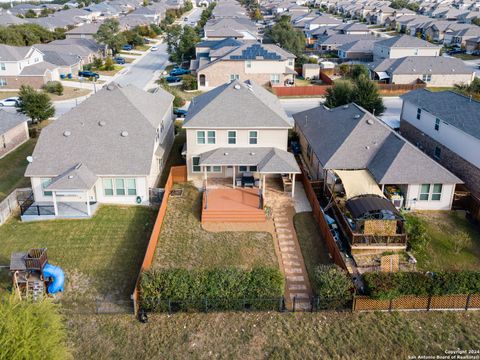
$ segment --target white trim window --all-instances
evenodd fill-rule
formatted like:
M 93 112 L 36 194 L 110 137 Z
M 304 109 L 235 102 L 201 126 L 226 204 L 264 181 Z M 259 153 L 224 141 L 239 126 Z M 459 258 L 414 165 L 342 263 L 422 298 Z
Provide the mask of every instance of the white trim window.
M 0 70 L 5 71 L 6 69 L 6 64 L 2 62 L 1 64 L 0 62 Z
M 280 74 L 271 74 L 270 77 L 270 82 L 273 84 L 279 84 L 280 82 Z
M 241 172 L 257 172 L 258 170 L 257 166 L 238 166 L 238 171 Z
M 137 196 L 136 182 L 136 178 L 102 178 L 103 190 L 104 196 Z
M 196 138 L 197 144 L 201 145 L 206 144 L 206 142 L 205 131 L 201 130 L 203 131 L 197 131 L 196 134 Z
M 434 129 L 437 131 L 439 131 L 440 125 L 440 119 L 438 118 L 436 118 L 435 121 Z
M 229 78 L 230 82 L 237 80 L 239 80 L 240 76 L 239 78 L 239 74 L 230 74 Z
M 209 173 L 221 173 L 222 171 L 222 167 L 220 166 L 205 166 L 206 172 Z
M 236 143 L 236 138 L 237 132 L 235 130 L 231 130 L 227 132 L 228 141 L 227 139 L 227 141 L 229 145 L 235 145 Z
M 201 158 L 197 156 L 193 156 L 195 157 L 192 157 L 192 171 L 193 173 L 197 173 L 201 172 L 201 166 L 199 165 L 200 159 Z
M 420 187 L 420 191 L 419 200 L 422 201 L 440 201 L 441 199 L 442 192 L 443 188 L 443 184 L 422 184 Z
M 107 179 L 103 179 L 102 184 L 103 182 L 104 195 L 107 196 L 113 196 L 114 194 L 113 179 L 109 178 L 105 178 Z
M 210 144 L 216 144 L 216 131 L 210 130 L 212 131 L 207 131 L 207 143 Z
M 258 131 L 249 131 L 249 144 L 253 145 L 257 145 L 258 143 Z
M 419 120 L 421 119 L 421 112 L 422 112 L 421 108 L 417 108 L 417 113 L 416 117 L 418 121 Z
M 115 181 L 115 194 L 118 196 L 122 196 L 126 195 L 125 183 L 125 179 L 121 178 L 116 178 Z
M 127 195 L 134 196 L 138 195 L 137 194 L 136 185 L 136 179 L 134 178 L 128 178 L 130 179 L 126 179 L 127 191 Z
M 0 78 L 0 86 L 7 86 L 7 79 L 3 78 Z
M 42 178 L 41 181 L 41 185 L 43 193 L 43 196 L 49 197 L 52 196 L 52 191 L 45 190 L 53 181 L 53 179 L 51 178 Z
M 432 77 L 432 75 L 430 74 L 423 74 L 422 76 L 422 80 L 425 82 L 430 82 Z
M 252 66 L 252 61 L 250 60 L 246 60 L 246 68 L 251 68 Z

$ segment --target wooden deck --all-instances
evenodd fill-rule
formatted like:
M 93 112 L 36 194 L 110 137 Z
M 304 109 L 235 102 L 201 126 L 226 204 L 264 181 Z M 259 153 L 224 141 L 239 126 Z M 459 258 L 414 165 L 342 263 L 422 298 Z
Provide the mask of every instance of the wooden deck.
M 219 188 L 217 189 L 210 189 L 203 195 L 202 214 L 202 222 L 261 222 L 266 221 L 265 213 L 261 205 L 261 198 L 259 194 L 259 189 L 253 188 Z

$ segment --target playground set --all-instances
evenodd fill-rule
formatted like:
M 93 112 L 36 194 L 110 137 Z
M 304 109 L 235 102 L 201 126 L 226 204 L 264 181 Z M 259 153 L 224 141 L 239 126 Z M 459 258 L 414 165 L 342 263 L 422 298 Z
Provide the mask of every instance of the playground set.
M 41 300 L 47 294 L 55 294 L 64 290 L 65 275 L 61 268 L 48 263 L 47 252 L 46 248 L 31 249 L 27 252 L 11 253 L 10 270 L 12 276 L 13 288 L 16 295 L 21 299 L 30 299 L 34 301 Z

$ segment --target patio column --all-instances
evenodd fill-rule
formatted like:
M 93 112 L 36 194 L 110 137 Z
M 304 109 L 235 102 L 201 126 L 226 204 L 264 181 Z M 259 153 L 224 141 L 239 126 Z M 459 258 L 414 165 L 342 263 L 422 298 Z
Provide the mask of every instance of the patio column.
M 296 176 L 295 172 L 293 175 L 292 173 L 292 195 L 291 193 L 292 198 L 294 197 L 295 187 L 295 174 Z
M 56 195 L 55 191 L 52 191 L 53 202 L 54 208 L 54 212 L 55 216 L 58 216 L 58 208 L 56 200 Z
M 89 201 L 88 190 L 85 193 L 86 199 L 87 211 L 87 215 L 90 216 L 91 216 L 91 209 Z
M 263 174 L 263 182 L 262 191 L 262 195 L 265 199 L 266 182 L 266 174 Z
M 233 183 L 232 183 L 234 190 L 236 187 L 236 178 L 235 169 L 235 165 L 232 166 L 233 170 Z
M 208 167 L 204 166 L 204 176 L 205 186 L 205 190 L 207 187 L 207 168 Z

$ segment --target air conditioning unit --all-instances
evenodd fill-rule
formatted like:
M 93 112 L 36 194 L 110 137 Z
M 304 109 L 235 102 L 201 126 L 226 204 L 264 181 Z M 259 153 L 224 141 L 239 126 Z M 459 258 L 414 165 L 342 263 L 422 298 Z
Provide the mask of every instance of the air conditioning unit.
M 403 207 L 404 201 L 404 197 L 401 195 L 397 194 L 393 194 L 391 197 L 391 200 L 396 209 L 400 209 Z

